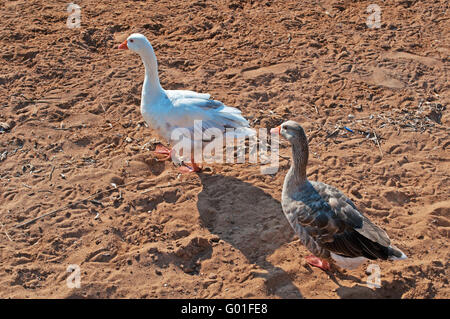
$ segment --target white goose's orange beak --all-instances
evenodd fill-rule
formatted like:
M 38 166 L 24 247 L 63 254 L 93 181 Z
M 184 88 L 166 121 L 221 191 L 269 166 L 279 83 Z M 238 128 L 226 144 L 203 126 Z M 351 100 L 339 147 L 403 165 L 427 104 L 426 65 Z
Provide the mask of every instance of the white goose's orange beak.
M 123 50 L 128 50 L 127 41 L 126 39 L 125 41 L 118 46 L 118 49 Z
M 270 131 L 270 133 L 274 134 L 278 134 L 279 135 L 281 130 L 281 126 L 282 125 L 278 126 L 274 128 L 273 127 Z

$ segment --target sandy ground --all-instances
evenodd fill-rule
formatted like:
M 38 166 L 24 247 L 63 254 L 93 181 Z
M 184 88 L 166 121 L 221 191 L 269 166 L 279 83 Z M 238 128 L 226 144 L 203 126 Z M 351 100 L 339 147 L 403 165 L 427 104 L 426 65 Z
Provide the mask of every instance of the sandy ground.
M 7 298 L 323 298 L 449 298 L 450 171 L 449 166 L 449 13 L 447 0 L 423 1 L 299 1 L 182 1 L 81 1 L 81 28 L 67 29 L 67 1 L 1 1 L 0 46 L 0 123 L 0 297 Z M 239 107 L 255 127 L 271 127 L 291 118 L 303 124 L 310 141 L 309 178 L 333 185 L 345 192 L 367 216 L 387 231 L 393 242 L 410 257 L 401 263 L 379 262 L 382 288 L 372 289 L 366 285 L 366 267 L 330 275 L 303 262 L 308 253 L 290 229 L 280 207 L 281 186 L 290 160 L 280 159 L 280 171 L 274 175 L 261 175 L 258 164 L 208 164 L 204 173 L 180 176 L 172 162 L 156 162 L 151 150 L 160 137 L 145 126 L 138 107 L 144 70 L 138 55 L 115 49 L 132 32 L 142 32 L 151 40 L 159 60 L 161 83 L 165 89 L 189 89 L 208 93 L 229 105 Z M 382 10 L 380 29 L 366 27 L 367 5 L 378 2 Z M 67 288 L 68 265 L 80 265 L 82 288 Z M 21 223 L 60 208 L 64 208 L 25 227 L 14 228 Z M 291 151 L 284 142 L 280 154 L 288 157 Z

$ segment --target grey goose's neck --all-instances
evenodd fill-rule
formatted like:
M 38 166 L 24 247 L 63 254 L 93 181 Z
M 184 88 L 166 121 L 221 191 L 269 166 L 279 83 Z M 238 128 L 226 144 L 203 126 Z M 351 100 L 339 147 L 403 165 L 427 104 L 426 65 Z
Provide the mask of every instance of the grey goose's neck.
M 292 159 L 291 166 L 284 180 L 283 195 L 288 195 L 297 192 L 301 189 L 301 186 L 307 182 L 306 173 L 306 169 L 308 161 L 309 152 L 307 142 L 301 143 L 300 141 L 296 142 L 292 144 Z

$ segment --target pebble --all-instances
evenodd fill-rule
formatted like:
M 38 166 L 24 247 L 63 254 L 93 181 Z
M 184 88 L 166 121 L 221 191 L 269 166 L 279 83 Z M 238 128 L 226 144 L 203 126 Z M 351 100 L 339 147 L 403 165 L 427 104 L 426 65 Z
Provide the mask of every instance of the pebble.
M 7 158 L 8 151 L 4 151 L 3 153 L 0 153 L 0 162 L 3 161 Z
M 11 128 L 9 124 L 5 122 L 0 122 L 0 132 L 7 132 Z

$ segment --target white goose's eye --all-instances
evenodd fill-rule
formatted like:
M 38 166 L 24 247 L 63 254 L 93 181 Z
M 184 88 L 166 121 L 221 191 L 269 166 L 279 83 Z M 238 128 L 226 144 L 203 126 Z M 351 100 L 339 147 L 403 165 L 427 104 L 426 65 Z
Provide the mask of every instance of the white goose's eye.
M 132 39 L 128 40 L 132 43 L 135 41 Z

